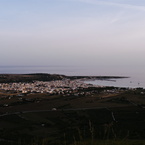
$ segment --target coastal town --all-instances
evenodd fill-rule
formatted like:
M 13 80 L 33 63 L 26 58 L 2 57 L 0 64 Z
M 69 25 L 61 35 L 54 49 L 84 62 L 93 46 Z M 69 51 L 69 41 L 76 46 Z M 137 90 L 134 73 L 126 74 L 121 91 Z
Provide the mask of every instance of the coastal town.
M 79 88 L 86 88 L 93 87 L 97 87 L 96 85 L 88 84 L 87 84 L 80 80 L 72 80 L 67 79 L 63 80 L 59 80 L 46 82 L 42 81 L 36 81 L 32 83 L 21 83 L 23 82 L 15 83 L 1 83 L 0 85 L 0 89 L 2 90 L 11 91 L 15 91 L 23 93 L 46 93 L 55 94 L 53 93 L 62 94 L 66 92 L 66 91 L 75 90 Z
M 5 107 L 18 105 L 33 102 L 39 102 L 43 100 L 47 100 L 51 98 L 51 96 L 54 96 L 59 97 L 57 96 L 67 97 L 66 99 L 83 97 L 88 96 L 93 96 L 96 94 L 104 94 L 105 96 L 109 94 L 116 94 L 122 92 L 123 92 L 128 89 L 112 87 L 110 87 L 95 85 L 84 82 L 87 80 L 83 78 L 84 79 L 77 79 L 73 80 L 69 79 L 56 80 L 50 81 L 43 81 L 23 82 L 18 82 L 4 83 L 0 83 L 0 91 L 1 95 L 0 100 L 1 100 L 0 107 Z M 40 93 L 43 97 L 39 97 L 39 95 Z M 97 97 L 100 99 L 104 98 L 101 96 L 102 97 Z M 43 96 L 45 96 L 46 93 L 46 97 Z

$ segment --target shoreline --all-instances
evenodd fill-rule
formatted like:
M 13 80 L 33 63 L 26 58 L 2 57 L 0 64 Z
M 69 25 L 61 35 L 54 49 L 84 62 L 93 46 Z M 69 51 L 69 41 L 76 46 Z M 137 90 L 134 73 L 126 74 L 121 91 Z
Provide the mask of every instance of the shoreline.
M 0 83 L 5 83 L 5 82 L 9 83 L 16 82 L 26 82 L 41 81 L 45 81 L 60 80 L 67 79 L 74 80 L 83 79 L 84 81 L 87 80 L 106 80 L 110 81 L 112 79 L 119 79 L 128 78 L 130 77 L 122 76 L 70 76 L 59 74 L 55 74 L 39 73 L 31 73 L 29 74 L 0 74 Z

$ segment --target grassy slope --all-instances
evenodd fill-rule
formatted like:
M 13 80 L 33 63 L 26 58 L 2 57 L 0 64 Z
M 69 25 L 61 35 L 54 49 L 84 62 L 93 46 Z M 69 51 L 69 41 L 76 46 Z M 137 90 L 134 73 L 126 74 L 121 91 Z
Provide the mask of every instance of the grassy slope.
M 109 106 L 109 109 L 114 112 L 115 117 L 118 122 L 112 122 L 111 112 L 105 108 L 88 110 L 65 110 L 44 112 L 26 113 L 20 113 L 16 115 L 9 115 L 0 117 L 0 137 L 5 139 L 12 140 L 11 145 L 30 145 L 34 142 L 40 145 L 53 145 L 53 143 L 57 145 L 61 144 L 62 145 L 70 144 L 75 145 L 90 145 L 91 139 L 93 135 L 93 145 L 141 145 L 145 144 L 143 139 L 145 138 L 145 111 L 144 109 L 129 103 L 127 100 L 130 100 L 138 104 L 145 104 L 145 95 L 142 95 L 138 92 L 127 92 L 121 94 L 109 96 L 109 98 L 104 97 L 103 99 L 98 99 L 100 98 L 100 94 L 92 96 L 75 98 L 69 97 L 65 98 L 61 97 L 53 96 L 47 100 L 48 95 L 42 95 L 38 94 L 39 98 L 46 98 L 39 105 L 36 103 L 30 103 L 18 106 L 11 106 L 8 108 L 3 108 L 7 111 L 12 110 L 21 111 L 26 108 L 31 109 L 39 106 L 38 110 L 42 108 L 50 108 L 58 106 L 62 109 L 66 107 L 70 108 L 97 107 L 104 107 Z M 30 98 L 35 98 L 35 94 L 27 97 Z M 69 103 L 71 106 L 64 106 Z M 0 145 L 4 145 L 4 141 L 0 144 Z M 127 140 L 132 139 L 134 140 Z M 110 141 L 107 140 L 110 139 Z

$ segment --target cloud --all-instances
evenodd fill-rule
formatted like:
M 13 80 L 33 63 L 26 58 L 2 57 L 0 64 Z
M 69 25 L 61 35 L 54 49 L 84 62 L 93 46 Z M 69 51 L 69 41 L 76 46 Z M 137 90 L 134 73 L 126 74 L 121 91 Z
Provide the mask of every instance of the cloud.
M 105 1 L 99 0 L 101 1 L 97 0 L 78 0 L 81 2 L 93 4 L 99 5 L 103 5 L 114 6 L 124 8 L 136 10 L 141 11 L 145 11 L 145 6 L 138 6 L 124 3 L 111 2 Z

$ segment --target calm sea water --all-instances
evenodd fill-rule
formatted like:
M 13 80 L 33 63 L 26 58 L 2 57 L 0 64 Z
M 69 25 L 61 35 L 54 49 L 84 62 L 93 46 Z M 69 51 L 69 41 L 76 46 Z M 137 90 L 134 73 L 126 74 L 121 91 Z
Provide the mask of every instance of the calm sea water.
M 134 88 L 137 87 L 141 87 L 145 88 L 145 68 L 141 67 L 135 68 L 135 69 L 132 67 L 109 67 L 105 66 L 105 67 L 102 66 L 92 67 L 66 66 L 38 66 L 40 67 L 32 66 L 0 66 L 0 74 L 20 74 L 39 73 L 45 73 L 56 74 L 71 75 L 76 76 L 74 75 L 89 76 L 87 75 L 96 76 L 125 76 L 130 78 L 111 80 L 113 81 L 102 81 L 98 80 L 92 81 L 87 81 L 87 83 L 89 83 L 97 85 L 107 86 L 126 87 Z

